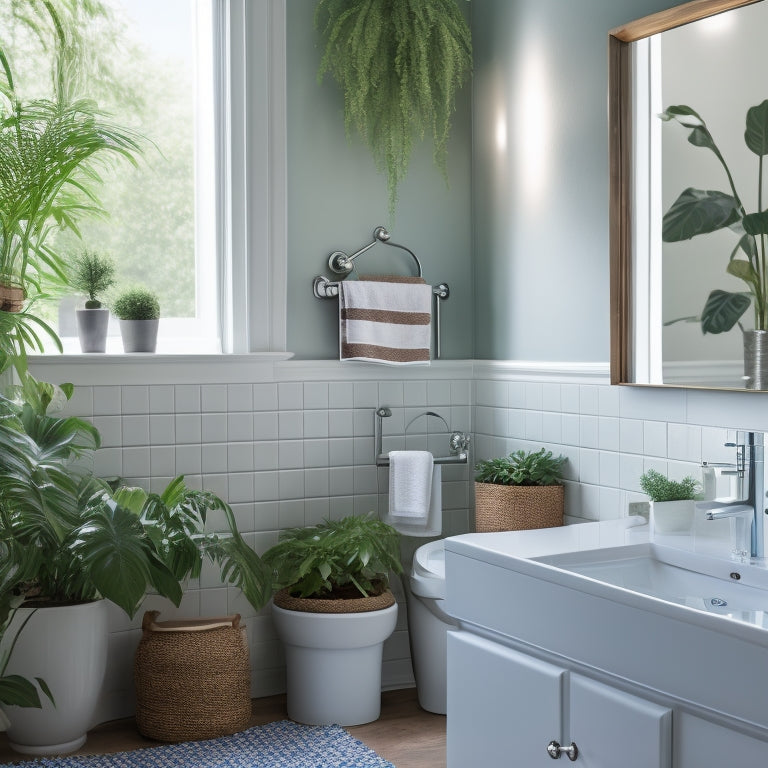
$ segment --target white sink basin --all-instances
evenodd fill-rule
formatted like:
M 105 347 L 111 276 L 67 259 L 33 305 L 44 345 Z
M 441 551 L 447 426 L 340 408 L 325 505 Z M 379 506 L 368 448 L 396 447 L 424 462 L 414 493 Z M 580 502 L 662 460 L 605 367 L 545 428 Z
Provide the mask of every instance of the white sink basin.
M 768 569 L 765 561 L 746 563 L 642 541 L 639 528 L 613 531 L 597 523 L 540 531 L 464 535 L 446 540 L 447 608 L 462 626 L 495 637 L 512 638 L 519 647 L 540 649 L 600 679 L 627 680 L 649 692 L 659 692 L 665 701 L 680 702 L 701 717 L 725 718 L 765 740 L 768 733 Z
M 741 563 L 734 563 L 650 543 L 537 557 L 533 560 L 592 580 L 689 608 L 768 629 L 768 573 L 762 567 Z

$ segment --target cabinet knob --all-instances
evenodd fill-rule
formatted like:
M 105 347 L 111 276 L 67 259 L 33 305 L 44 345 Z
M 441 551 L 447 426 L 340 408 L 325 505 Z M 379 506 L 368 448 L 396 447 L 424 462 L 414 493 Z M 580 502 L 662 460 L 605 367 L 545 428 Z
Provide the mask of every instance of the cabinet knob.
M 570 761 L 575 761 L 579 755 L 577 746 L 573 741 L 569 746 L 565 747 L 561 746 L 555 739 L 547 745 L 547 752 L 552 759 L 559 759 L 564 754 L 568 757 Z

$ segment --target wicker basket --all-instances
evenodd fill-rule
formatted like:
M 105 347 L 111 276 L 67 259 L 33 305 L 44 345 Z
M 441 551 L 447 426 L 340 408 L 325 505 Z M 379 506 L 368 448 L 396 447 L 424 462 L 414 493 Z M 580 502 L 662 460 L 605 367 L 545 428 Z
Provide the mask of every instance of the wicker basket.
M 240 615 L 219 618 L 156 622 L 159 611 L 147 611 L 142 622 L 143 634 L 135 656 L 134 675 L 136 694 L 136 723 L 141 734 L 152 739 L 169 742 L 209 739 L 232 734 L 248 727 L 251 717 L 250 680 L 250 663 L 245 627 L 240 627 Z
M 545 528 L 563 525 L 564 499 L 564 485 L 542 486 L 510 486 L 488 483 L 475 482 L 475 515 L 477 532 L 491 532 Z

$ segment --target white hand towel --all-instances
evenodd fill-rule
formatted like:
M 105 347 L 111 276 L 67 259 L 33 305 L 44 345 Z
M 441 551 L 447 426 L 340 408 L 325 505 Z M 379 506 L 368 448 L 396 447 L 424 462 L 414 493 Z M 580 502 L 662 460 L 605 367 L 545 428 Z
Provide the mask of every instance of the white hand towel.
M 426 523 L 429 515 L 433 476 L 433 455 L 427 451 L 390 451 L 389 456 L 390 463 L 389 496 L 389 509 L 391 517 L 404 519 L 410 524 Z

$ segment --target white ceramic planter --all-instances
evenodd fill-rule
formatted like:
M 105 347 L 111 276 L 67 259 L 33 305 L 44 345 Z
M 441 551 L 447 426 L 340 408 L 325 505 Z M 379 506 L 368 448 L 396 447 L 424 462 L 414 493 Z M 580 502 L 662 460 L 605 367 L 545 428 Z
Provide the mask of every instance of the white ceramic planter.
M 42 708 L 3 707 L 11 724 L 6 733 L 10 746 L 18 752 L 34 755 L 63 754 L 77 750 L 85 743 L 88 730 L 92 727 L 106 667 L 108 635 L 107 601 L 102 600 L 78 605 L 37 608 L 24 628 L 13 652 L 6 674 L 19 674 L 31 680 L 40 676 L 47 684 L 55 700 L 55 707 L 41 691 Z M 24 608 L 18 614 L 34 610 Z
M 121 336 L 125 353 L 146 352 L 154 353 L 156 350 L 159 325 L 159 319 L 137 320 L 128 320 L 120 319 Z
M 351 726 L 371 722 L 379 718 L 381 701 L 381 673 L 383 642 L 394 632 L 397 616 L 397 603 L 383 610 L 358 613 L 336 614 L 314 613 L 286 610 L 273 605 L 272 612 L 277 634 L 285 644 L 287 673 L 287 708 L 290 719 L 306 724 Z
M 79 339 L 82 353 L 105 353 L 110 311 L 104 307 L 94 309 L 77 309 L 76 314 Z
M 664 534 L 673 533 L 685 533 L 690 531 L 694 518 L 695 504 L 694 500 L 681 500 L 683 501 L 651 502 L 651 518 L 653 531 Z

